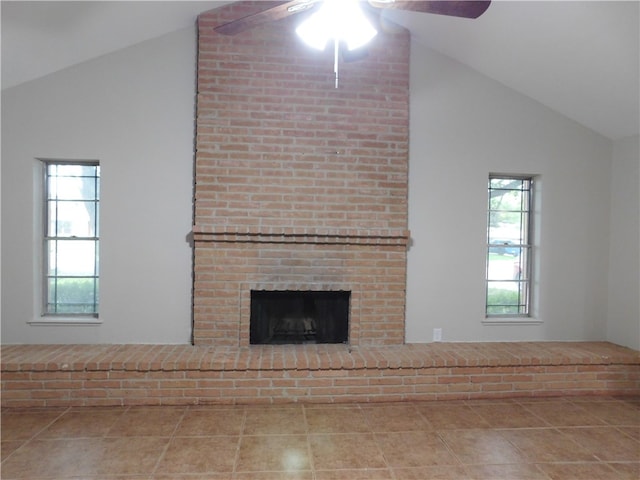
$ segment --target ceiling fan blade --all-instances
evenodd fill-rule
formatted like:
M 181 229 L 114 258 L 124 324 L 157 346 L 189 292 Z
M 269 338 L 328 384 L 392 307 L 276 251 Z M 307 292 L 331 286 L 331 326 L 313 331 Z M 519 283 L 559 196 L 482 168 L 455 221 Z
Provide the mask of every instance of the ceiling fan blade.
M 490 0 L 482 1 L 423 1 L 401 0 L 369 0 L 369 4 L 377 8 L 385 8 L 405 10 L 419 12 L 467 18 L 477 18 L 485 12 L 491 3 Z
M 319 0 L 295 0 L 284 2 L 263 2 L 271 7 L 261 11 L 232 21 L 218 26 L 214 28 L 216 32 L 227 35 L 234 35 L 251 28 L 270 21 L 279 20 L 293 14 L 313 8 Z

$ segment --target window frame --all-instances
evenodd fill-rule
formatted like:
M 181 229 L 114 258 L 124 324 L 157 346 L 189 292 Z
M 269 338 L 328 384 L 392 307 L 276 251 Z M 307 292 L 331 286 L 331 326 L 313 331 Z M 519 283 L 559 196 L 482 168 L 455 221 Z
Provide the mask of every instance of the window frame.
M 534 318 L 534 274 L 533 270 L 534 262 L 534 228 L 536 175 L 490 173 L 488 179 L 487 197 L 486 246 L 485 260 L 486 264 L 485 275 L 485 306 L 484 323 L 541 323 Z M 510 180 L 528 182 L 527 188 L 517 188 L 512 190 L 526 192 L 526 200 L 522 200 L 520 209 L 511 212 L 526 216 L 526 222 L 520 222 L 520 243 L 508 243 L 504 242 L 492 243 L 491 218 L 492 212 L 503 211 L 491 209 L 492 187 L 492 180 Z M 492 249 L 504 247 L 517 249 L 521 252 L 517 255 L 518 261 L 518 277 L 509 280 L 489 279 L 490 254 Z M 503 282 L 517 283 L 518 299 L 517 307 L 519 312 L 493 313 L 488 312 L 491 306 L 511 306 L 503 304 L 489 304 L 489 294 L 491 282 Z M 526 209 L 521 208 L 526 201 Z M 525 257 L 523 262 L 523 252 Z M 526 298 L 522 302 L 522 297 Z
M 99 259 L 100 237 L 100 203 L 101 199 L 100 180 L 100 161 L 94 160 L 42 159 L 37 159 L 41 161 L 42 175 L 42 198 L 41 205 L 42 211 L 41 254 L 42 258 L 41 269 L 40 321 L 29 322 L 35 324 L 41 323 L 46 324 L 76 324 L 80 323 L 93 324 L 100 323 L 99 319 L 100 263 Z M 50 200 L 49 167 L 56 165 L 63 166 L 67 165 L 96 167 L 94 182 L 95 193 L 93 198 L 88 201 L 95 202 L 94 235 L 85 237 L 51 235 L 49 231 L 50 212 L 49 208 Z M 67 240 L 90 241 L 94 242 L 94 256 L 93 275 L 73 277 L 77 278 L 94 278 L 93 304 L 94 312 L 66 311 L 49 311 L 49 282 L 51 278 L 59 278 L 59 275 L 51 275 L 49 271 L 49 245 L 51 240 Z M 54 199 L 57 203 L 60 199 Z

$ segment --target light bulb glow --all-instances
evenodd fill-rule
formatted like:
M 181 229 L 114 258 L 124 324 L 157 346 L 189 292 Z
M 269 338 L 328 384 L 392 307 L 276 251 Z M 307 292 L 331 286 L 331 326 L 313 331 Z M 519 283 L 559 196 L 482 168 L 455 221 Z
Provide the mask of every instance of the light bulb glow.
M 361 47 L 368 43 L 377 33 L 376 29 L 372 26 L 360 8 L 358 0 L 325 0 L 317 12 L 313 14 L 297 28 L 296 32 L 305 43 L 311 47 L 322 51 L 331 39 L 345 42 L 350 51 Z

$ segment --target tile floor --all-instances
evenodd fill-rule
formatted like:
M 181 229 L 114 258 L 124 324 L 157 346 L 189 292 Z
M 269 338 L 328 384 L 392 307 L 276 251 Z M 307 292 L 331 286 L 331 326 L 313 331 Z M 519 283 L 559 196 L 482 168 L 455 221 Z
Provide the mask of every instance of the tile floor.
M 528 479 L 636 480 L 640 478 L 640 397 L 570 397 L 566 398 L 394 403 L 390 404 L 79 408 L 8 410 L 2 411 L 2 479 L 164 480 L 169 479 L 317 479 L 374 479 Z

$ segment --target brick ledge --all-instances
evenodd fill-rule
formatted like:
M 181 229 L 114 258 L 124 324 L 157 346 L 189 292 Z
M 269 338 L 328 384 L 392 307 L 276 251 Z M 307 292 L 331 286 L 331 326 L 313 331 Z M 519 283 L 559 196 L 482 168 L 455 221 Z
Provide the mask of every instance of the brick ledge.
M 234 371 L 305 370 L 410 369 L 448 367 L 485 367 L 579 365 L 640 365 L 640 352 L 606 342 L 502 342 L 498 343 L 438 343 L 375 347 L 352 347 L 345 345 L 299 345 L 235 347 L 211 347 L 184 345 L 5 345 L 0 348 L 1 372 L 48 371 Z
M 187 345 L 30 345 L 1 347 L 2 370 L 1 407 L 7 408 L 136 405 L 207 405 L 212 404 L 323 403 L 426 401 L 581 395 L 640 395 L 640 352 L 604 342 L 536 342 L 529 343 L 448 343 L 358 348 L 341 345 L 269 346 L 240 348 L 226 347 L 194 347 Z
M 409 230 L 399 229 L 343 229 L 321 228 L 298 228 L 248 227 L 244 228 L 195 225 L 193 229 L 194 240 L 210 242 L 266 243 L 344 244 L 357 245 L 389 245 L 408 246 L 410 235 Z

